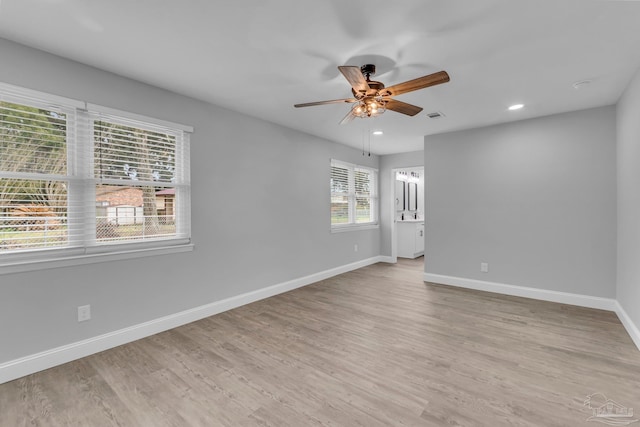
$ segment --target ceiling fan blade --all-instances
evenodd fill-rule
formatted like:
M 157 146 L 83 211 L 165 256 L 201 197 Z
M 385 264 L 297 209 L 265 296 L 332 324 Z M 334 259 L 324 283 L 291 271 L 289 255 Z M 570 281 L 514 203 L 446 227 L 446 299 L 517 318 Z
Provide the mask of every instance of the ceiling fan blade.
M 370 89 L 368 84 L 360 68 L 356 66 L 338 66 L 338 68 L 353 88 L 355 92 L 360 93 L 366 93 Z
M 341 99 L 322 101 L 306 103 L 298 104 L 296 104 L 293 106 L 297 108 L 304 107 L 332 104 L 341 103 L 353 103 L 357 102 L 357 100 L 353 98 L 348 98 L 346 99 Z
M 390 100 L 385 100 L 385 106 L 387 110 L 391 110 L 397 112 L 410 116 L 414 116 L 419 113 L 423 110 L 423 108 L 410 104 L 393 99 L 388 99 Z
M 340 125 L 344 125 L 349 123 L 354 120 L 356 116 L 353 112 L 353 110 L 350 110 L 344 118 L 340 121 Z
M 386 96 L 395 96 L 401 94 L 448 82 L 450 78 L 446 71 L 441 71 L 436 73 L 435 73 L 391 86 L 381 90 L 379 94 Z

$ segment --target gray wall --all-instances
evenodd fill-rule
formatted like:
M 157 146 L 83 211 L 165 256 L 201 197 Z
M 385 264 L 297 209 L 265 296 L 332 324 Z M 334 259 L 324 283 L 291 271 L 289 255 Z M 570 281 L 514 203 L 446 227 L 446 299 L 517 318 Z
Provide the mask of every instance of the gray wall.
M 391 186 L 392 170 L 396 168 L 416 166 L 424 166 L 424 151 L 417 151 L 388 155 L 380 156 L 380 170 L 379 174 L 380 182 L 380 207 L 381 255 L 386 256 L 391 256 L 392 248 L 392 232 L 393 218 L 390 205 L 392 197 L 393 188 Z M 423 193 L 418 196 L 423 198 Z
M 618 140 L 617 151 L 618 206 L 617 251 L 618 258 L 617 271 L 617 299 L 636 326 L 640 328 L 640 72 L 638 72 L 621 98 L 617 106 L 617 136 Z
M 426 219 L 425 272 L 435 274 L 609 298 L 615 297 L 616 263 L 616 132 L 615 107 L 610 106 L 464 131 L 425 137 Z M 489 262 L 489 273 L 480 273 L 480 262 Z
M 329 161 L 333 158 L 379 168 L 378 156 L 364 157 L 356 150 L 108 73 L 0 39 L 0 81 L 149 116 L 195 126 L 192 138 L 192 231 L 195 248 L 193 252 L 15 274 L 0 275 L 0 363 L 240 294 L 379 255 L 380 241 L 379 229 L 330 234 Z M 91 303 L 93 320 L 83 323 L 76 322 L 76 306 Z M 360 246 L 356 254 L 353 249 L 356 243 Z

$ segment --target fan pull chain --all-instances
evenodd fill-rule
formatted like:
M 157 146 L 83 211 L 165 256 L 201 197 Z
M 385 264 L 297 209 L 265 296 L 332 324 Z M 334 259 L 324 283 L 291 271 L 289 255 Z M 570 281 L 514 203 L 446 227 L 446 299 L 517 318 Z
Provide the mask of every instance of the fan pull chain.
M 371 125 L 369 121 L 368 138 L 368 155 L 370 158 L 371 154 Z

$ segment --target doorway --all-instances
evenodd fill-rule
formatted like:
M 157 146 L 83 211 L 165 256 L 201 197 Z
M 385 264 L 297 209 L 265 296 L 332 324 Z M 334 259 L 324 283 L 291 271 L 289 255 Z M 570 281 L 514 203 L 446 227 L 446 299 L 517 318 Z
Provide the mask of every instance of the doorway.
M 391 255 L 393 262 L 398 262 L 398 258 L 417 260 L 424 255 L 425 237 L 425 203 L 424 199 L 425 189 L 424 185 L 425 179 L 423 166 L 398 167 L 392 170 L 391 183 L 391 191 L 392 195 L 389 207 L 391 215 Z

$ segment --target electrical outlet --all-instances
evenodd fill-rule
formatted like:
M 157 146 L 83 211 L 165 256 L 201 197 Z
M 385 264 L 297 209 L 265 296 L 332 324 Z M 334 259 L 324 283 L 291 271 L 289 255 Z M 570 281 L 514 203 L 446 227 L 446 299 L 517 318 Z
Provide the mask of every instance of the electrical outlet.
M 90 305 L 86 305 L 82 306 L 78 306 L 77 311 L 78 318 L 78 322 L 80 322 L 87 321 L 91 319 L 91 309 Z
M 489 264 L 484 262 L 480 264 L 480 271 L 484 273 L 488 273 L 489 271 Z
M 358 244 L 354 244 L 354 252 L 358 252 Z

